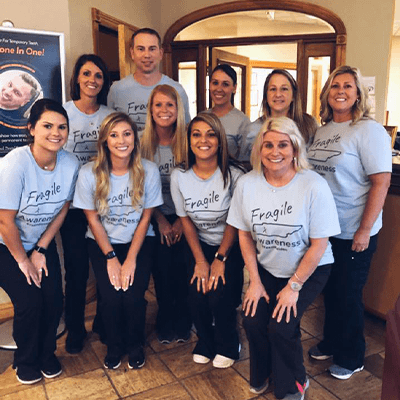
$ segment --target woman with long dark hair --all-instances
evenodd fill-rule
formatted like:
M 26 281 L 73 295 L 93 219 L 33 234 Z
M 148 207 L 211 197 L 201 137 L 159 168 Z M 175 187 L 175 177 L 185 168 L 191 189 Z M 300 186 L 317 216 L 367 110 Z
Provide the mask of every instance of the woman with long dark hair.
M 61 374 L 62 370 L 61 365 L 54 353 L 56 349 L 56 334 L 63 307 L 61 270 L 54 238 L 66 215 L 73 196 L 79 163 L 76 158 L 62 149 L 68 137 L 68 116 L 61 104 L 49 99 L 43 99 L 36 102 L 32 108 L 28 123 L 28 130 L 32 144 L 15 149 L 7 154 L 0 163 L 0 179 L 3 187 L 0 197 L 0 285 L 10 297 L 15 309 L 13 336 L 17 346 L 14 356 L 14 366 L 19 381 L 24 384 L 32 384 L 42 379 L 42 375 L 50 379 Z
M 65 149 L 76 156 L 81 166 L 88 162 L 97 152 L 97 143 L 100 125 L 105 117 L 115 111 L 105 106 L 110 83 L 107 67 L 101 58 L 93 54 L 83 54 L 76 61 L 70 83 L 71 100 L 64 105 L 69 117 L 70 129 Z M 68 333 L 66 340 L 66 351 L 73 354 L 78 353 L 82 350 L 87 333 L 84 322 L 86 298 L 86 286 L 89 274 L 89 260 L 85 236 L 87 228 L 87 221 L 82 210 L 71 207 L 61 229 L 64 259 L 65 277 L 65 320 Z M 96 315 L 94 326 L 101 333 L 99 320 Z
M 189 125 L 187 133 L 187 144 L 188 164 L 174 170 L 171 177 L 171 191 L 177 214 L 181 220 L 184 234 L 190 248 L 187 265 L 190 282 L 189 299 L 193 320 L 199 341 L 193 351 L 193 360 L 197 363 L 207 363 L 213 359 L 213 366 L 219 368 L 229 368 L 239 356 L 239 341 L 236 326 L 236 308 L 240 304 L 243 281 L 243 262 L 238 245 L 236 229 L 226 223 L 226 219 L 237 180 L 243 173 L 242 165 L 229 155 L 224 129 L 217 116 L 207 111 L 197 115 Z

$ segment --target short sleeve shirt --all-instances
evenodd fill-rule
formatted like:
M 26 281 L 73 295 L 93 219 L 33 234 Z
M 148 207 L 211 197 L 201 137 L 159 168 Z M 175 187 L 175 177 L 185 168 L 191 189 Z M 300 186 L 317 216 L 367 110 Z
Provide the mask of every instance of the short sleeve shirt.
M 326 182 L 313 171 L 306 170 L 296 174 L 288 184 L 282 187 L 274 187 L 267 182 L 263 174 L 253 171 L 239 179 L 232 201 L 228 216 L 227 223 L 241 230 L 250 232 L 256 244 L 258 262 L 275 277 L 288 278 L 295 272 L 301 260 L 311 244 L 310 238 L 325 238 L 340 233 L 340 229 L 335 205 L 332 194 Z M 333 262 L 332 248 L 328 242 L 328 246 L 318 265 L 329 264 Z
M 109 206 L 109 210 L 107 215 L 101 217 L 102 224 L 107 234 L 111 244 L 125 244 L 131 241 L 144 209 L 156 207 L 162 204 L 161 184 L 159 173 L 157 167 L 154 163 L 147 160 L 142 160 L 145 173 L 144 192 L 141 205 L 136 209 L 132 207 L 131 197 L 133 196 L 133 191 L 131 188 L 129 172 L 122 176 L 110 175 L 110 193 L 107 200 Z M 96 210 L 95 200 L 94 199 L 96 184 L 96 180 L 93 171 L 93 162 L 89 162 L 81 168 L 78 179 L 73 203 L 74 207 L 89 210 Z M 94 240 L 96 240 L 89 227 L 86 236 Z M 146 236 L 154 236 L 153 228 L 150 226 Z
M 0 180 L 2 187 L 0 198 L 0 209 L 17 210 L 15 221 L 18 228 L 24 249 L 28 251 L 33 248 L 50 223 L 55 218 L 67 201 L 72 201 L 79 167 L 79 161 L 71 154 L 61 149 L 57 154 L 56 166 L 53 171 L 47 171 L 40 168 L 37 164 L 32 154 L 29 146 L 23 146 L 12 151 L 5 156 L 0 164 Z M 4 244 L 3 240 L 0 235 L 0 243 Z

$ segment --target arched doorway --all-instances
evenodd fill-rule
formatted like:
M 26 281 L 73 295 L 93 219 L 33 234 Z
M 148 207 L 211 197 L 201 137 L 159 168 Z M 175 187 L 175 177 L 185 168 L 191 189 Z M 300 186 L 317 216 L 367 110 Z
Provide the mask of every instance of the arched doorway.
M 316 5 L 288 0 L 258 0 L 254 1 L 238 1 L 207 7 L 196 11 L 181 18 L 172 25 L 167 31 L 164 38 L 164 72 L 179 81 L 178 70 L 179 63 L 186 62 L 195 62 L 195 69 L 197 112 L 206 108 L 206 82 L 208 70 L 216 63 L 215 56 L 215 48 L 226 48 L 232 46 L 263 45 L 277 43 L 295 43 L 297 51 L 297 58 L 294 66 L 299 84 L 300 92 L 302 96 L 304 109 L 307 107 L 307 96 L 311 96 L 308 83 L 313 77 L 309 75 L 309 59 L 314 58 L 329 57 L 329 69 L 332 70 L 336 67 L 345 63 L 346 43 L 346 30 L 344 24 L 338 16 L 326 8 Z M 256 11 L 264 10 L 266 14 L 271 14 L 271 10 L 287 11 L 306 15 L 311 18 L 315 17 L 327 23 L 331 28 L 330 32 L 320 33 L 314 33 L 267 35 L 238 35 L 234 37 L 222 38 L 217 34 L 211 38 L 200 38 L 193 40 L 177 40 L 180 33 L 194 24 L 222 15 L 226 18 L 233 13 Z M 242 111 L 249 111 L 249 104 L 243 104 Z M 248 82 L 249 76 L 244 70 L 243 80 Z

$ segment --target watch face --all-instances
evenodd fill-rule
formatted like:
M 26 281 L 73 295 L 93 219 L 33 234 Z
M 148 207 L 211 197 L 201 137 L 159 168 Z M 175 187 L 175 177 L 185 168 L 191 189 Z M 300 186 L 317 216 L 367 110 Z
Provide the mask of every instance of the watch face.
M 291 289 L 294 291 L 300 291 L 302 287 L 302 285 L 296 282 L 291 282 Z

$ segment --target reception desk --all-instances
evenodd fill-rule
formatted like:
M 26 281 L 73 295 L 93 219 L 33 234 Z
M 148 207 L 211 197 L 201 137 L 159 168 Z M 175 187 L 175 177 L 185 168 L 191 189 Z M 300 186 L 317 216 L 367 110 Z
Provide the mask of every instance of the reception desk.
M 400 155 L 393 158 L 393 170 L 390 189 L 384 205 L 383 214 L 383 225 L 378 238 L 378 246 L 372 261 L 369 277 L 364 290 L 364 298 L 366 310 L 384 319 L 388 311 L 394 308 L 395 303 L 400 293 Z

